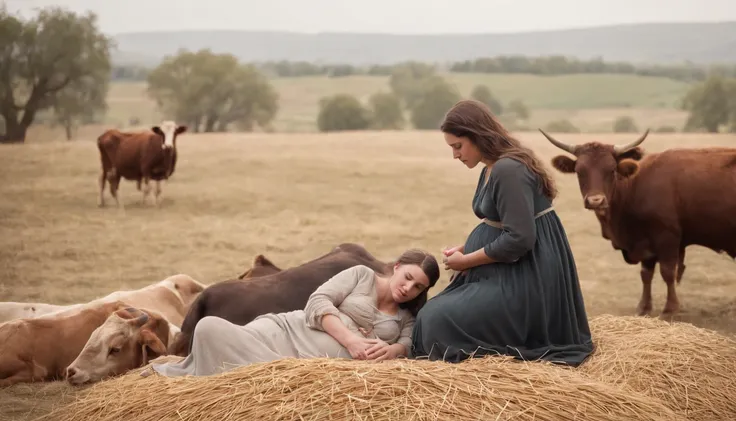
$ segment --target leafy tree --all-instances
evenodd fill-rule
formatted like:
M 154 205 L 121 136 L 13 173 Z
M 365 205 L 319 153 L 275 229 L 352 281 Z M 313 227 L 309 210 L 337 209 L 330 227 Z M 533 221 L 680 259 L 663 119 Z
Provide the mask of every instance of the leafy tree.
M 437 129 L 448 110 L 461 99 L 456 87 L 450 84 L 440 77 L 435 77 L 427 80 L 422 84 L 418 86 L 419 95 L 411 110 L 411 119 L 413 124 L 416 129 L 424 130 Z
M 11 142 L 25 142 L 27 130 L 36 118 L 39 112 L 53 107 L 60 118 L 67 121 L 89 112 L 89 107 L 103 105 L 111 70 L 109 49 L 113 46 L 112 41 L 101 33 L 97 27 L 97 16 L 93 13 L 79 15 L 58 7 L 49 7 L 41 10 L 35 18 L 25 21 L 10 14 L 5 6 L 0 6 L 0 113 L 5 121 L 5 135 L 0 137 L 0 141 Z M 80 106 L 80 101 L 91 98 L 95 104 Z
M 347 94 L 337 94 L 330 97 L 324 97 L 320 100 L 319 105 L 320 109 L 317 121 L 318 129 L 323 132 L 355 130 L 363 130 L 368 128 L 371 124 L 370 113 L 354 96 Z
M 267 129 L 278 111 L 278 94 L 265 76 L 255 66 L 242 64 L 231 54 L 216 54 L 207 49 L 203 49 L 196 52 L 182 50 L 175 56 L 165 58 L 162 63 L 148 74 L 148 92 L 165 114 L 188 125 L 195 132 L 225 132 L 230 124 L 234 124 L 243 130 L 252 130 L 255 124 Z
M 690 112 L 689 116 L 684 127 L 686 131 L 693 131 L 701 129 L 715 133 L 719 131 L 720 125 L 728 123 L 730 115 L 730 101 L 727 83 L 721 76 L 713 75 L 706 80 L 706 81 L 691 88 L 685 96 L 682 103 L 682 108 Z
M 630 133 L 637 132 L 638 129 L 632 117 L 628 116 L 623 116 L 616 119 L 613 124 L 613 132 L 618 133 Z
M 528 108 L 523 101 L 517 99 L 512 101 L 508 104 L 506 108 L 507 112 L 513 115 L 518 119 L 523 120 L 528 120 L 530 117 L 530 113 Z
M 435 78 L 439 78 L 434 67 L 428 64 L 419 62 L 405 62 L 397 65 L 392 69 L 389 84 L 393 92 L 404 101 L 407 107 L 411 109 L 423 94 L 423 87 L 427 85 L 427 80 Z
M 546 131 L 552 132 L 563 133 L 578 133 L 581 131 L 573 123 L 566 119 L 562 119 L 560 120 L 552 121 L 548 123 L 546 127 Z
M 472 98 L 487 105 L 491 111 L 495 115 L 501 115 L 503 112 L 503 107 L 501 103 L 493 96 L 489 88 L 485 85 L 476 85 L 471 93 L 471 98 Z
M 400 99 L 395 94 L 391 93 L 379 92 L 371 96 L 369 101 L 372 113 L 372 127 L 376 129 L 403 129 L 405 121 Z

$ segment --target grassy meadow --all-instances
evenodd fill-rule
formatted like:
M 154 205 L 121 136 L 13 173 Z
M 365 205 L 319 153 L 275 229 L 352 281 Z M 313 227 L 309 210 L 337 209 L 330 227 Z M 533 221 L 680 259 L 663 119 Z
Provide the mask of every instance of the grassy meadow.
M 441 248 L 461 243 L 478 221 L 469 207 L 480 169 L 469 170 L 454 159 L 439 133 L 414 131 L 317 134 L 185 134 L 179 139 L 179 161 L 173 178 L 163 186 L 162 208 L 142 204 L 134 182 L 123 182 L 120 192 L 127 209 L 119 211 L 107 193 L 108 208 L 97 208 L 98 155 L 93 141 L 99 131 L 80 132 L 79 141 L 0 145 L 0 169 L 4 182 L 0 187 L 0 301 L 38 301 L 64 304 L 86 301 L 115 290 L 138 288 L 177 273 L 186 273 L 203 282 L 212 283 L 239 275 L 260 252 L 282 267 L 293 266 L 321 255 L 340 242 L 361 242 L 378 258 L 391 259 L 410 246 L 432 250 L 439 259 Z M 594 215 L 583 209 L 576 178 L 554 172 L 561 192 L 554 205 L 565 226 L 576 260 L 589 317 L 602 314 L 634 315 L 641 288 L 638 266 L 627 265 L 602 237 Z M 733 280 L 734 261 L 697 246 L 688 248 L 685 275 L 678 289 L 682 310 L 678 320 L 736 335 L 736 284 Z M 0 419 L 29 419 L 74 396 L 74 390 L 60 382 L 40 385 L 17 385 L 0 391 Z M 672 147 L 736 144 L 735 135 L 652 134 L 644 145 L 650 152 Z M 559 152 L 537 132 L 518 133 L 519 137 L 548 161 Z M 613 143 L 629 142 L 631 135 L 580 135 L 563 136 L 568 142 L 577 143 L 595 139 Z M 655 316 L 663 307 L 666 287 L 657 273 L 653 287 Z M 446 286 L 448 273 L 444 273 L 432 296 Z
M 519 74 L 467 74 L 449 73 L 444 76 L 457 87 L 461 95 L 468 97 L 476 84 L 486 84 L 503 104 L 519 98 L 530 108 L 531 118 L 527 125 L 532 128 L 545 126 L 548 122 L 565 118 L 585 132 L 609 132 L 616 118 L 626 115 L 632 116 L 640 128 L 647 127 L 656 128 L 666 125 L 681 128 L 687 116 L 685 112 L 677 109 L 678 102 L 691 85 L 665 78 L 628 75 L 577 75 L 543 76 Z M 276 132 L 315 132 L 319 98 L 344 92 L 354 95 L 365 103 L 373 93 L 381 91 L 390 92 L 388 77 L 370 76 L 355 76 L 340 78 L 312 77 L 276 78 L 271 80 L 280 96 L 280 109 L 273 125 Z M 147 96 L 145 82 L 119 82 L 112 85 L 108 99 L 107 123 L 126 126 L 131 117 L 137 117 L 142 121 L 156 121 L 161 119 L 154 102 Z

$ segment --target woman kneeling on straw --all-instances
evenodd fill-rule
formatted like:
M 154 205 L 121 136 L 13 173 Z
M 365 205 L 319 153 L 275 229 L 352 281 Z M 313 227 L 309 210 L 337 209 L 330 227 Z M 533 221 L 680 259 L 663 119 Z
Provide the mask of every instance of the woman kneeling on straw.
M 194 330 L 192 352 L 181 362 L 152 364 L 152 370 L 166 376 L 196 375 L 201 376 L 216 374 L 238 367 L 254 363 L 272 361 L 284 358 L 307 358 L 328 357 L 378 361 L 406 356 L 411 346 L 411 336 L 416 314 L 427 300 L 428 289 L 435 285 L 440 273 L 438 263 L 432 255 L 422 250 L 411 249 L 404 252 L 396 261 L 393 274 L 389 277 L 380 276 L 364 265 L 354 266 L 339 273 L 320 286 L 310 297 L 304 310 L 275 314 L 263 314 L 242 327 L 217 317 L 209 316 L 199 320 Z M 150 375 L 153 371 L 146 370 L 143 375 Z

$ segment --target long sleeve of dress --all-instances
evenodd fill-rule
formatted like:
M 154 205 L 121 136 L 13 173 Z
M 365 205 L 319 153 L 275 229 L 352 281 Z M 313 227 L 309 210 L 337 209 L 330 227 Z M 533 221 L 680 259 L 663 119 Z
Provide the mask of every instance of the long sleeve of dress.
M 305 313 L 307 325 L 311 328 L 324 331 L 321 321 L 323 316 L 327 314 L 332 314 L 339 317 L 339 312 L 338 307 L 347 296 L 353 291 L 364 272 L 362 269 L 368 269 L 363 266 L 357 265 L 342 271 L 331 278 L 315 290 L 310 296 L 305 307 Z
M 413 329 L 415 322 L 415 317 L 407 310 L 402 318 L 402 323 L 401 328 L 400 335 L 396 342 L 403 345 L 407 348 L 407 352 L 411 351 L 412 343 L 412 337 Z
M 494 164 L 489 181 L 493 194 L 493 199 L 497 207 L 501 222 L 504 227 L 504 232 L 492 242 L 483 247 L 486 255 L 498 262 L 514 262 L 532 249 L 536 241 L 536 235 L 534 213 L 534 190 L 536 186 L 535 180 L 526 169 L 525 165 L 513 159 L 501 159 Z

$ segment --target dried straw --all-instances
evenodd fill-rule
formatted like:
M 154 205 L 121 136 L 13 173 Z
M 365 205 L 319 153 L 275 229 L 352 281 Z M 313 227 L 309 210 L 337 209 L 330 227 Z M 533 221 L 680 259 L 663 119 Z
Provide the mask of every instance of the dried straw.
M 590 320 L 597 351 L 580 369 L 584 373 L 605 383 L 624 386 L 633 391 L 646 394 L 663 402 L 678 413 L 692 420 L 736 420 L 736 341 L 712 331 L 700 328 L 687 323 L 669 323 L 658 319 L 638 317 L 617 317 L 605 315 Z
M 125 420 L 152 421 L 183 420 L 211 421 L 234 420 L 451 420 L 455 421 L 472 420 L 659 420 L 674 421 L 683 419 L 657 400 L 605 384 L 574 371 L 544 363 L 521 362 L 499 357 L 488 357 L 457 364 L 440 362 L 397 360 L 380 363 L 339 359 L 285 360 L 242 367 L 216 376 L 167 378 L 159 375 L 140 377 L 137 372 L 93 386 L 75 402 L 52 413 L 44 418 L 60 421 L 111 421 Z

